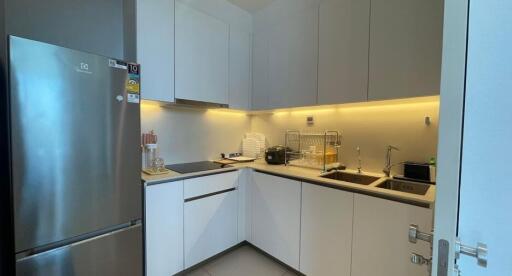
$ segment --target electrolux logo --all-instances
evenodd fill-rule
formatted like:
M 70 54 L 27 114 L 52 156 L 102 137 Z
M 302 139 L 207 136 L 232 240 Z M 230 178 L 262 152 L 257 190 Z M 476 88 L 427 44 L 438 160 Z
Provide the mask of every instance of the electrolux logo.
M 81 62 L 79 66 L 75 67 L 75 70 L 80 73 L 91 74 L 93 73 L 90 71 L 89 70 L 89 64 L 85 63 L 86 62 Z

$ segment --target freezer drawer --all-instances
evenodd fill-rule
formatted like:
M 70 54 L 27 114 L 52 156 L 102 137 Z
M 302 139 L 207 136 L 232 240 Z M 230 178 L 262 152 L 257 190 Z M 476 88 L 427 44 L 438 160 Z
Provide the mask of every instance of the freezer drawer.
M 136 276 L 143 275 L 143 260 L 142 229 L 141 225 L 136 225 L 90 239 L 18 260 L 16 264 L 16 275 L 21 276 L 46 276 L 50 275 L 55 276 L 123 276 Z

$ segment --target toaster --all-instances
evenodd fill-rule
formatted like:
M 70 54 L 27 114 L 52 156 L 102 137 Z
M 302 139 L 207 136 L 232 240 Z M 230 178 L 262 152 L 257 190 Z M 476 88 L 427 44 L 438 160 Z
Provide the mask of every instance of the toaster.
M 278 165 L 285 164 L 285 156 L 286 148 L 283 146 L 272 146 L 274 147 L 267 148 L 265 152 L 265 161 L 269 164 Z

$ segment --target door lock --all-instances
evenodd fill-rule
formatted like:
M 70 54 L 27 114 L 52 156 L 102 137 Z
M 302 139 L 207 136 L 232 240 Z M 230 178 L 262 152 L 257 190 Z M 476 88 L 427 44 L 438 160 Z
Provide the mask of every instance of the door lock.
M 487 267 L 487 255 L 488 249 L 486 244 L 481 243 L 477 243 L 476 247 L 467 246 L 462 244 L 459 239 L 457 239 L 455 247 L 456 259 L 460 259 L 460 255 L 464 255 L 476 258 L 477 260 L 477 264 L 482 267 Z
M 410 259 L 413 264 L 422 265 L 430 265 L 432 259 L 430 258 L 426 258 L 423 256 L 416 253 L 412 253 L 411 255 L 411 259 Z

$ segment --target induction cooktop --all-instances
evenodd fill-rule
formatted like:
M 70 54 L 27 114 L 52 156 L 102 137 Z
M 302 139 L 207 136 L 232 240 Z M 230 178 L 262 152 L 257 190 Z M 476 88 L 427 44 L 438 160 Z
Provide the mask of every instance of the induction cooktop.
M 202 161 L 200 162 L 184 163 L 178 164 L 166 165 L 165 167 L 170 170 L 176 172 L 184 174 L 187 173 L 191 173 L 205 171 L 231 167 L 233 166 L 221 164 L 209 161 Z

